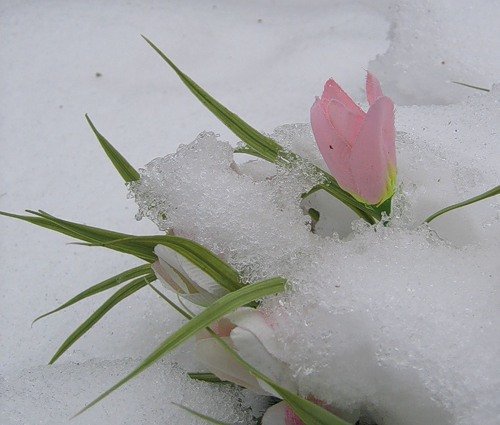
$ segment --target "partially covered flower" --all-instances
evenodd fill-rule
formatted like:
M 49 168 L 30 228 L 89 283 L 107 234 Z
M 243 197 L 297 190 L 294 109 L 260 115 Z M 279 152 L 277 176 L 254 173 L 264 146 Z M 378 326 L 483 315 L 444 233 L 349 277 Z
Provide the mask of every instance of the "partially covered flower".
M 207 306 L 229 292 L 221 286 L 209 275 L 187 259 L 168 247 L 163 245 L 156 245 L 154 251 L 159 260 L 151 265 L 158 279 L 169 289 L 193 303 L 202 306 Z
M 262 418 L 261 425 L 304 425 L 300 418 L 296 415 L 286 402 L 282 401 L 268 408 Z
M 264 425 L 305 425 L 303 421 L 300 418 L 290 407 L 285 401 L 281 401 L 267 409 L 262 419 L 261 424 Z M 309 398 L 309 400 L 318 405 L 319 405 L 327 410 L 331 410 L 331 407 L 327 405 L 323 402 L 314 398 Z
M 279 352 L 274 331 L 262 312 L 252 308 L 242 307 L 227 316 L 212 327 L 219 337 L 232 346 L 245 361 L 276 382 L 294 392 L 295 386 L 291 379 L 288 365 L 281 361 L 277 356 Z M 259 394 L 270 394 L 278 396 L 268 385 L 257 379 L 251 374 L 207 332 L 203 331 L 198 337 L 196 343 L 196 353 L 199 360 L 208 366 L 211 372 L 223 380 L 227 380 L 252 390 Z
M 211 335 L 208 331 L 204 330 L 197 335 L 195 346 L 196 354 L 198 360 L 206 365 L 212 373 L 222 380 L 231 382 L 240 386 L 250 389 L 259 394 L 267 394 L 261 387 L 255 377 L 249 373 L 247 369 L 241 364 L 222 347 L 218 340 Z M 211 329 L 225 342 L 234 348 L 230 336 L 231 331 L 235 328 L 235 325 L 225 318 L 211 325 Z
M 316 100 L 311 109 L 311 125 L 319 149 L 332 175 L 341 187 L 361 202 L 372 205 L 378 205 L 391 198 L 395 190 L 396 178 L 395 132 L 394 121 L 394 105 L 391 99 L 383 95 L 379 82 L 372 74 L 368 73 L 366 81 L 366 94 L 370 105 L 367 114 L 347 95 L 333 79 L 328 80 L 325 84 L 322 96 Z

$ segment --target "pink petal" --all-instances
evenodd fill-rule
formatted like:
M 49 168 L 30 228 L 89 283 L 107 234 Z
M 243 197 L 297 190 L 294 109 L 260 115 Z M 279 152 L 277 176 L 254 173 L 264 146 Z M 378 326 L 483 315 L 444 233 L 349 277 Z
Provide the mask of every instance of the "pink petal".
M 331 100 L 327 106 L 328 115 L 331 123 L 341 137 L 344 144 L 351 146 L 354 143 L 363 123 L 365 114 L 355 114 L 350 111 L 341 103 L 336 100 Z
M 370 107 L 358 137 L 352 148 L 350 160 L 350 166 L 355 183 L 356 189 L 354 193 L 369 204 L 379 204 L 390 196 L 393 188 L 389 185 L 394 175 L 396 166 L 395 155 L 394 104 L 388 97 L 381 97 Z
M 288 425 L 305 425 L 304 423 L 294 411 L 287 405 L 285 409 L 285 424 Z
M 375 103 L 377 99 L 383 96 L 380 84 L 378 80 L 374 75 L 367 71 L 366 82 L 366 93 L 368 101 L 370 106 Z
M 350 146 L 334 127 L 321 100 L 318 98 L 311 108 L 310 116 L 312 128 L 316 142 L 329 170 L 332 175 L 345 190 L 351 191 L 355 189 L 355 185 L 349 168 Z
M 333 79 L 329 79 L 325 84 L 323 94 L 321 100 L 327 105 L 332 99 L 336 100 L 345 106 L 347 110 L 354 114 L 359 115 L 364 115 L 364 113 L 361 109 L 342 89 Z

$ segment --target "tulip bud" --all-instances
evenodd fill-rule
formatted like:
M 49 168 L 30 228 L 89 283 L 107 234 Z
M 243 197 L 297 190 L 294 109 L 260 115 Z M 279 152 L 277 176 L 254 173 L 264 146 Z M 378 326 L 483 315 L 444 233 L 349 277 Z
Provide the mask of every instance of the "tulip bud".
M 378 80 L 368 72 L 366 83 L 367 98 L 370 105 L 367 114 L 345 93 L 333 79 L 326 81 L 322 97 L 316 100 L 311 109 L 311 125 L 319 149 L 332 175 L 341 187 L 359 201 L 371 205 L 379 205 L 394 195 L 397 173 L 395 147 L 394 106 L 391 99 L 383 95 Z

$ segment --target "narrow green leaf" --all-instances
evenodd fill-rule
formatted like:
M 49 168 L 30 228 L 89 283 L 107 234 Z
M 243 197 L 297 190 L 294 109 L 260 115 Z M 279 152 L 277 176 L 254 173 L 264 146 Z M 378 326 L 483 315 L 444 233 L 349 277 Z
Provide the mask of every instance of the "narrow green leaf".
M 66 351 L 80 338 L 89 330 L 108 312 L 117 304 L 140 289 L 157 278 L 154 274 L 151 273 L 147 275 L 132 281 L 117 291 L 107 300 L 82 324 L 66 339 L 54 355 L 48 364 L 52 364 Z
M 273 163 L 278 163 L 283 166 L 292 164 L 298 161 L 305 163 L 309 162 L 292 152 L 286 150 L 270 137 L 265 136 L 249 125 L 238 116 L 225 107 L 204 90 L 188 76 L 184 73 L 155 45 L 147 38 L 142 36 L 145 40 L 162 58 L 175 72 L 190 91 L 225 125 L 237 136 L 248 145 L 250 149 L 244 150 L 238 147 L 238 151 L 259 157 Z M 325 190 L 330 194 L 335 197 L 348 206 L 362 218 L 371 223 L 376 222 L 372 217 L 380 219 L 380 212 L 375 208 L 366 205 L 358 201 L 348 193 L 343 190 L 332 176 L 319 168 L 314 166 L 317 172 L 325 178 Z
M 461 202 L 452 205 L 442 209 L 433 214 L 426 219 L 423 223 L 429 223 L 436 218 L 450 211 L 469 205 L 474 203 L 500 194 L 500 185 L 499 185 L 479 195 Z
M 15 214 L 0 211 L 0 215 L 18 219 L 49 229 L 92 244 L 102 244 L 106 242 L 132 237 L 132 235 L 116 232 L 98 228 L 63 220 L 48 214 L 42 211 L 35 212 L 27 209 L 28 213 L 35 215 L 34 217 Z M 141 246 L 135 246 L 132 242 L 128 241 L 121 244 L 113 245 L 110 249 L 135 256 L 146 261 L 151 262 L 155 261 L 156 257 L 152 251 Z
M 187 319 L 190 320 L 193 316 L 187 313 L 184 310 L 178 306 L 154 286 L 150 283 L 149 286 L 151 289 L 173 308 Z
M 467 87 L 483 91 L 488 92 L 490 92 L 490 90 L 482 87 L 476 86 L 461 82 L 456 81 L 452 81 L 452 83 L 453 83 Z
M 280 152 L 284 150 L 276 141 L 262 134 L 242 120 L 235 114 L 222 105 L 206 92 L 189 77 L 184 73 L 156 46 L 146 37 L 142 36 L 145 40 L 169 65 L 193 94 L 220 120 L 232 131 L 246 143 L 249 145 L 264 158 L 272 162 L 276 161 Z
M 381 217 L 381 213 L 377 211 L 373 207 L 357 203 L 351 195 L 335 186 L 333 182 L 328 180 L 328 174 L 321 170 L 325 177 L 325 183 L 318 184 L 312 188 L 307 192 L 302 194 L 301 197 L 303 199 L 320 190 L 323 190 L 339 200 L 352 210 L 361 218 L 371 224 L 375 224 L 374 216 L 379 221 Z M 358 206 L 362 205 L 362 207 Z
M 274 278 L 247 286 L 226 295 L 216 301 L 202 312 L 190 320 L 170 336 L 152 353 L 134 370 L 112 387 L 106 391 L 79 412 L 76 414 L 78 415 L 93 406 L 114 391 L 149 367 L 165 355 L 183 343 L 198 332 L 206 327 L 226 314 L 252 301 L 283 291 L 286 281 L 282 278 Z
M 207 382 L 212 383 L 231 383 L 228 381 L 224 381 L 222 380 L 212 373 L 208 372 L 189 372 L 188 375 L 191 379 Z
M 114 276 L 88 288 L 57 308 L 46 313 L 36 318 L 32 324 L 33 324 L 42 318 L 62 310 L 86 298 L 107 290 L 137 277 L 146 275 L 151 273 L 151 268 L 149 264 L 145 264 L 128 270 Z
M 140 178 L 139 174 L 130 164 L 111 144 L 96 128 L 87 113 L 85 117 L 87 121 L 98 140 L 101 146 L 112 163 L 123 179 L 126 183 L 139 180 Z
M 214 254 L 209 250 L 201 245 L 191 240 L 175 236 L 165 235 L 159 235 L 157 236 L 129 236 L 125 238 L 94 245 L 111 248 L 125 244 L 139 247 L 143 250 L 153 252 L 155 246 L 159 244 L 164 245 L 176 251 L 204 271 L 222 286 L 231 292 L 244 286 L 237 271 Z
M 120 252 L 132 255 L 149 262 L 153 262 L 157 260 L 154 249 L 157 244 L 162 244 L 169 247 L 185 257 L 203 270 L 221 285 L 230 291 L 240 288 L 244 286 L 237 271 L 207 249 L 193 241 L 184 238 L 168 235 L 146 236 L 137 236 L 96 228 L 60 219 L 41 211 L 36 212 L 28 210 L 34 217 L 1 212 L 0 215 L 6 216 L 18 219 L 59 232 L 83 241 L 92 246 L 102 246 Z
M 235 148 L 233 152 L 236 153 L 245 154 L 253 156 L 261 159 L 266 160 L 266 159 L 253 149 L 251 147 L 247 146 L 242 146 Z
M 178 407 L 188 412 L 197 417 L 207 421 L 209 423 L 215 424 L 218 425 L 236 425 L 223 422 L 220 421 L 208 416 L 198 412 L 192 409 L 177 403 L 171 403 Z

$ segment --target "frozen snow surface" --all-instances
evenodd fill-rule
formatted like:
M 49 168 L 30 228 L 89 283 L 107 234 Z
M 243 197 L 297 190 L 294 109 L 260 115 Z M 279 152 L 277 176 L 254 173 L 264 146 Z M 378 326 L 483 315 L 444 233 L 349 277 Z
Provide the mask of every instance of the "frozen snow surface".
M 497 81 L 500 73 L 500 62 L 496 54 L 500 49 L 500 37 L 498 37 L 498 28 L 500 21 L 500 3 L 496 0 L 484 0 L 475 2 L 423 0 L 424 1 L 397 1 L 392 3 L 385 9 L 391 24 L 389 49 L 370 62 L 369 68 L 382 80 L 387 95 L 391 96 L 397 104 L 445 104 L 464 98 L 468 93 L 465 88 L 452 83 L 452 80 L 489 88 Z
M 274 318 L 284 361 L 288 362 L 303 394 L 313 393 L 354 421 L 366 411 L 379 424 L 494 424 L 499 422 L 498 262 L 500 205 L 496 197 L 438 218 L 428 227 L 419 224 L 434 211 L 487 190 L 499 182 L 499 70 L 497 29 L 500 9 L 497 1 L 367 2 L 303 1 L 272 2 L 217 1 L 209 2 L 4 2 L 0 5 L 2 97 L 0 108 L 0 210 L 41 209 L 69 219 L 136 234 L 158 232 L 148 220 L 132 221 L 136 207 L 125 199 L 125 192 L 81 119 L 88 111 L 100 129 L 133 164 L 146 164 L 140 185 L 133 188 L 141 213 L 164 227 L 204 244 L 236 267 L 250 281 L 282 274 L 291 281 L 288 293 L 267 301 L 264 307 Z M 2 218 L 0 249 L 2 268 L 0 415 L 2 424 L 60 424 L 129 371 L 183 321 L 146 289 L 119 305 L 53 367 L 45 365 L 62 340 L 109 295 L 105 294 L 29 327 L 32 320 L 88 286 L 138 263 L 117 254 L 65 245 L 67 238 Z M 235 140 L 187 91 L 137 35 L 143 32 L 165 49 L 187 73 L 240 115 L 298 153 L 323 166 L 307 124 L 280 125 L 287 122 L 307 122 L 310 105 L 327 77 L 333 76 L 356 100 L 363 102 L 364 66 L 377 73 L 386 93 L 395 99 L 399 179 L 393 219 L 388 227 L 367 228 L 346 209 L 320 193 L 307 201 L 323 213 L 313 232 L 300 206 L 300 194 L 315 183 L 307 169 L 284 170 L 231 153 Z M 193 382 L 184 373 L 199 369 L 188 344 L 73 422 L 84 424 L 198 423 L 169 402 L 177 402 L 229 422 L 247 423 L 262 406 L 231 388 Z M 488 94 L 452 84 L 451 79 L 494 89 Z
M 460 104 L 445 106 L 400 107 L 397 116 L 400 187 L 394 203 L 394 216 L 389 226 L 370 227 L 333 213 L 321 203 L 312 204 L 334 224 L 339 220 L 343 232 L 313 234 L 300 205 L 300 195 L 314 184 L 298 172 L 272 169 L 260 160 L 236 165 L 231 146 L 210 133 L 202 133 L 193 143 L 180 147 L 176 153 L 149 163 L 133 191 L 143 213 L 165 228 L 195 240 L 218 253 L 251 280 L 280 275 L 289 278 L 291 291 L 266 303 L 282 345 L 282 359 L 291 366 L 303 394 L 325 400 L 354 421 L 365 411 L 378 423 L 391 424 L 477 424 L 497 422 L 500 375 L 497 370 L 500 342 L 498 338 L 498 298 L 499 200 L 494 198 L 437 219 L 429 226 L 420 225 L 430 213 L 491 188 L 499 179 L 497 136 L 500 122 L 498 115 L 499 92 L 496 87 L 490 94 L 476 96 Z M 318 157 L 308 124 L 277 128 L 275 139 L 287 138 L 289 148 L 299 145 L 314 162 Z M 354 230 L 346 233 L 346 219 Z

